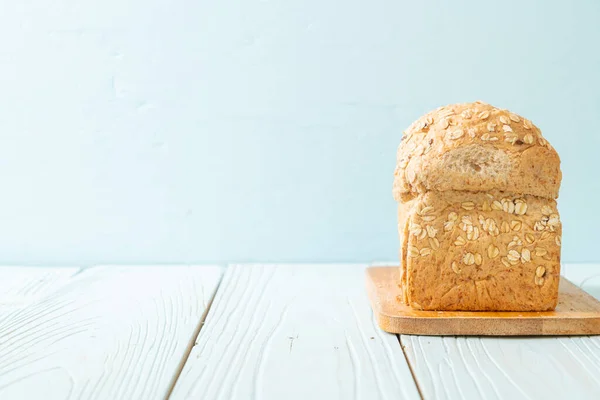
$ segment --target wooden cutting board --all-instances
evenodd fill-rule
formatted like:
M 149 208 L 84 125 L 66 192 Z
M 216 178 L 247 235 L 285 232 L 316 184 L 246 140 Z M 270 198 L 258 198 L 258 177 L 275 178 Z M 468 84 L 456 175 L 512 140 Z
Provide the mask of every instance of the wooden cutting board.
M 494 336 L 577 335 L 600 335 L 600 302 L 562 276 L 559 286 L 559 302 L 555 311 L 547 312 L 467 312 L 445 311 L 420 311 L 401 304 L 398 298 L 400 291 L 398 284 L 399 278 L 399 267 L 369 267 L 367 271 L 367 290 L 375 316 L 381 329 L 390 333 L 424 335 L 477 335 Z

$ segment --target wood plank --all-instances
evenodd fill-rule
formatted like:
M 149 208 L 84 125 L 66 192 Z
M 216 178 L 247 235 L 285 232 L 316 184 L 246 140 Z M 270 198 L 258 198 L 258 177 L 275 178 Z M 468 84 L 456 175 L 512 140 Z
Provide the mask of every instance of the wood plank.
M 376 318 L 380 327 L 387 332 L 403 334 L 442 335 L 484 335 L 488 336 L 557 335 L 577 335 L 600 334 L 600 302 L 561 276 L 559 289 L 559 303 L 554 311 L 540 312 L 504 312 L 432 311 L 415 310 L 399 301 L 401 294 L 398 284 L 399 278 L 399 267 L 370 267 L 367 271 L 367 289 Z
M 446 337 L 401 335 L 401 341 L 423 395 L 425 399 L 456 399 L 475 398 L 498 399 L 563 399 L 567 398 L 580 399 L 600 398 L 600 336 L 584 337 Z M 580 283 L 591 277 L 595 277 L 600 268 L 592 266 L 579 269 L 580 265 L 568 265 L 565 269 L 566 276 Z M 585 269 L 588 277 L 576 277 Z
M 376 326 L 366 296 L 364 285 L 364 265 L 243 265 L 229 267 L 206 321 L 172 394 L 171 399 L 323 399 L 327 398 L 400 399 L 418 399 L 419 395 L 396 336 L 385 333 Z
M 0 269 L 0 282 L 13 281 L 3 286 L 0 295 L 0 399 L 53 399 L 81 398 L 88 399 L 162 399 L 167 395 L 195 338 L 200 323 L 219 282 L 222 272 L 218 267 L 168 266 L 147 266 L 129 267 L 108 266 L 84 269 L 57 270 L 47 269 L 29 270 Z
M 466 337 L 435 337 L 402 335 L 401 340 L 425 399 L 595 399 L 600 398 L 600 339 L 596 337 L 495 338 L 491 337 L 472 338 Z

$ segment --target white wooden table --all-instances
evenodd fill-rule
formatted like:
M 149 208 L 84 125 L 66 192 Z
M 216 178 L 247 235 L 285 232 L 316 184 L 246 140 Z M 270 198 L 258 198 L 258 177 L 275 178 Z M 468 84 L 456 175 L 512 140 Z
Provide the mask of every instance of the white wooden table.
M 377 328 L 364 291 L 364 265 L 236 265 L 225 268 L 214 266 L 101 266 L 85 268 L 0 267 L 0 399 L 312 399 L 600 399 L 600 337 L 527 338 L 398 336 L 385 333 Z M 600 298 L 600 265 L 568 265 L 563 268 L 567 277 Z

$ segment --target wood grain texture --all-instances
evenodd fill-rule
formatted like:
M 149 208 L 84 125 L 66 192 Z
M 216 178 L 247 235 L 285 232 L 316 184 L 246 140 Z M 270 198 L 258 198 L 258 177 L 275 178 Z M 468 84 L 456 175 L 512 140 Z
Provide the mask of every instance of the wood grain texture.
M 519 338 L 410 336 L 402 335 L 401 341 L 425 399 L 596 399 L 600 398 L 600 338 L 596 337 L 523 337 Z
M 72 275 L 78 272 L 79 268 L 72 267 L 56 268 L 43 268 L 10 266 L 0 266 L 0 315 L 25 306 L 29 303 L 44 295 L 55 287 L 60 286 L 70 279 Z
M 0 376 L 0 399 L 161 399 L 166 396 L 196 335 L 201 320 L 217 287 L 222 271 L 217 267 L 168 266 L 154 267 L 150 266 L 126 267 L 111 266 L 82 269 L 26 269 L 22 270 L 0 269 Z
M 450 337 L 401 335 L 401 341 L 423 395 L 425 399 L 468 399 L 472 398 L 493 399 L 600 399 L 600 336 L 556 337 Z M 565 265 L 563 270 L 566 277 L 588 289 L 598 289 L 600 265 Z
M 398 267 L 372 267 L 367 269 L 367 289 L 376 318 L 380 327 L 387 332 L 403 334 L 442 335 L 509 335 L 513 336 L 526 335 L 577 335 L 600 334 L 600 302 L 561 276 L 559 291 L 559 302 L 555 311 L 543 312 L 489 312 L 425 311 L 415 310 L 401 303 L 398 299 L 401 293 L 397 283 L 399 271 Z
M 364 266 L 350 265 L 298 265 L 292 266 L 247 265 L 229 267 L 206 321 L 172 394 L 171 400 L 190 399 L 360 399 L 418 399 L 419 395 L 396 336 L 382 332 L 374 322 L 364 288 Z

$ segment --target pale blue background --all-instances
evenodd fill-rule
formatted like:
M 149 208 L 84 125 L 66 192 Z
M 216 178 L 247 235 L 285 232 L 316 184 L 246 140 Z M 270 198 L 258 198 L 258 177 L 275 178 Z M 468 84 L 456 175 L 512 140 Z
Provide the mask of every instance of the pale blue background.
M 598 249 L 599 213 L 600 1 L 523 1 L 481 2 L 284 0 L 254 1 L 113 0 L 107 1 L 3 1 L 0 14 L 0 262 L 5 263 L 40 264 L 116 262 L 363 261 L 395 259 L 397 251 L 395 204 L 391 195 L 395 151 L 403 129 L 423 113 L 442 104 L 479 99 L 524 115 L 536 123 L 561 154 L 564 179 L 559 202 L 564 224 L 564 261 L 600 261 Z

